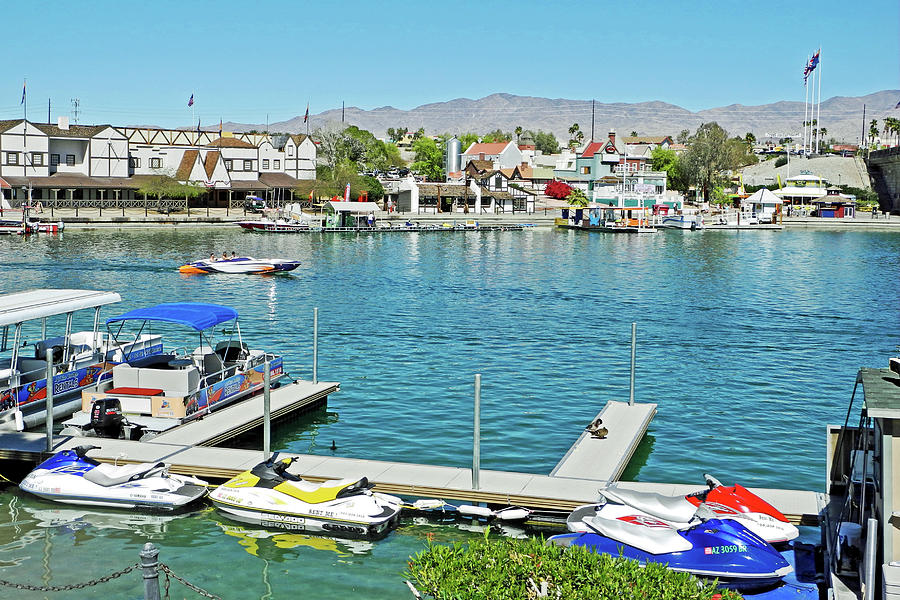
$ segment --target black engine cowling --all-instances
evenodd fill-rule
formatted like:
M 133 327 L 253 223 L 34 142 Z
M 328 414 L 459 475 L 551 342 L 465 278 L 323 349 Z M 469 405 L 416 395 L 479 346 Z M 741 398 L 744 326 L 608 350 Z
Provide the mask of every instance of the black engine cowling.
M 90 420 L 90 428 L 94 430 L 99 437 L 112 438 L 119 438 L 122 432 L 124 419 L 121 408 L 121 403 L 118 398 L 108 397 L 94 400 L 91 407 Z

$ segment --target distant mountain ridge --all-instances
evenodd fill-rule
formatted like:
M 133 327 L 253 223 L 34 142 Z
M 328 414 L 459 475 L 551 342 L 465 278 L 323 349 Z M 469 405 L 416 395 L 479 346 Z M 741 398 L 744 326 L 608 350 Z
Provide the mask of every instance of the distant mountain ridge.
M 422 105 L 410 110 L 403 110 L 388 106 L 367 110 L 351 106 L 344 109 L 344 122 L 367 130 L 379 137 L 384 137 L 388 128 L 407 128 L 413 131 L 423 126 L 428 135 L 472 132 L 481 134 L 497 129 L 513 132 L 518 125 L 524 129 L 551 131 L 563 144 L 569 139 L 568 128 L 577 121 L 587 140 L 591 135 L 591 100 L 555 99 L 496 93 L 477 100 L 463 98 Z M 804 118 L 804 102 L 782 101 L 758 106 L 732 105 L 693 112 L 678 106 L 660 101 L 636 103 L 594 103 L 594 139 L 603 139 L 611 128 L 623 136 L 635 131 L 641 135 L 676 135 L 683 129 L 695 130 L 702 122 L 716 121 L 732 135 L 742 135 L 752 131 L 759 139 L 770 133 L 779 137 L 801 132 Z M 822 102 L 819 122 L 827 130 L 826 137 L 856 144 L 863 131 L 863 105 L 867 106 L 865 130 L 872 119 L 882 120 L 886 116 L 896 116 L 894 108 L 900 98 L 900 90 L 885 90 L 858 97 L 835 96 Z M 305 134 L 307 127 L 301 115 L 289 120 L 269 124 L 268 131 Z M 327 123 L 341 120 L 341 109 L 332 109 L 309 116 L 309 132 Z M 266 125 L 228 122 L 222 125 L 228 131 L 266 130 Z

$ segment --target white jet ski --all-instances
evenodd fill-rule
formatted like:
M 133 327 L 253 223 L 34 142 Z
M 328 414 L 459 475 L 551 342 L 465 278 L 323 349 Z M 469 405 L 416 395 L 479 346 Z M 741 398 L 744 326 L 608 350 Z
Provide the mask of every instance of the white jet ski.
M 20 489 L 45 499 L 69 504 L 129 508 L 148 508 L 162 510 L 172 510 L 204 497 L 207 492 L 207 482 L 191 477 L 168 473 L 168 466 L 161 462 L 118 466 L 99 462 L 85 455 L 88 451 L 100 447 L 84 445 L 74 449 L 61 451 L 35 468 L 20 484 Z
M 294 531 L 319 532 L 345 537 L 376 538 L 387 535 L 398 522 L 402 501 L 396 497 L 371 491 L 367 478 L 334 480 L 316 484 L 306 481 L 286 471 L 295 458 L 290 457 L 277 461 L 277 455 L 238 475 L 216 489 L 210 494 L 210 498 L 218 509 L 234 520 L 251 524 Z

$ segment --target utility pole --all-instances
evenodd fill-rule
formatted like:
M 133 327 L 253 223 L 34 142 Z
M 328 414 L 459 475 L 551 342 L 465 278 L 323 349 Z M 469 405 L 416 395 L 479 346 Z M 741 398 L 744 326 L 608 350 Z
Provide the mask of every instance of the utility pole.
M 74 98 L 71 100 L 72 106 L 73 124 L 78 125 L 79 113 L 80 101 L 78 98 Z
M 345 104 L 343 100 L 342 103 L 342 117 L 341 122 L 344 123 L 345 117 Z
M 596 100 L 592 99 L 592 107 L 591 130 L 591 142 L 593 142 L 595 138 L 594 137 L 595 111 L 595 101 Z
M 47 123 L 50 124 L 51 124 L 51 100 L 52 99 L 48 98 L 48 119 Z
M 867 146 L 866 139 L 866 106 L 865 103 L 863 107 L 862 126 L 862 136 L 861 138 L 863 146 Z

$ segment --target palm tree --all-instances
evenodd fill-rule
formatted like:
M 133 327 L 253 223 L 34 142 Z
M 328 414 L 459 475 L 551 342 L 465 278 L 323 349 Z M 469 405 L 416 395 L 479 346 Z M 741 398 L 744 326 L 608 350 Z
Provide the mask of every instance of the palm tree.
M 878 137 L 878 123 L 877 119 L 873 119 L 870 123 L 869 133 L 870 141 L 870 145 L 874 143 L 874 139 Z
M 518 141 L 520 137 L 523 132 L 523 128 L 521 126 L 517 126 L 515 129 L 516 140 Z

